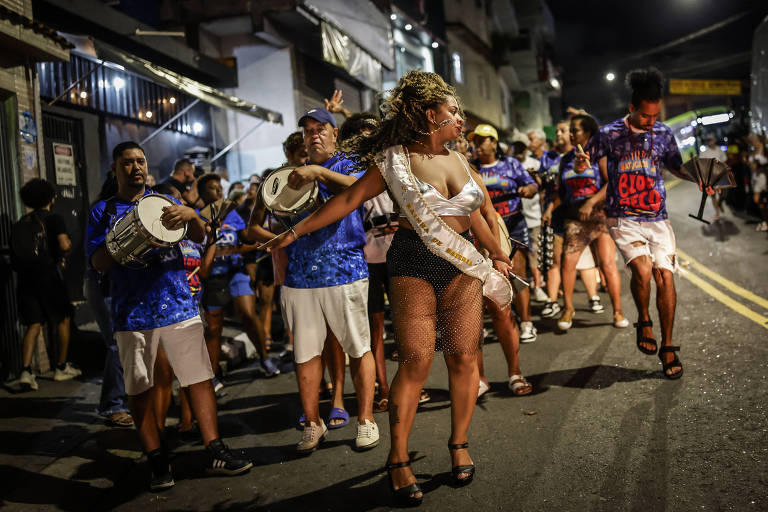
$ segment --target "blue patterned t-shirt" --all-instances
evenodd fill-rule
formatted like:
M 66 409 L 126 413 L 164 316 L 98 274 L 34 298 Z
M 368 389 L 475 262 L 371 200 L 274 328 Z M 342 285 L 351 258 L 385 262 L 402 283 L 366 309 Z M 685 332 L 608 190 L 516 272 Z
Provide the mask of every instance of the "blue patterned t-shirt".
M 109 279 L 112 302 L 111 314 L 114 332 L 148 330 L 178 323 L 196 316 L 198 311 L 188 283 L 182 251 L 176 246 L 159 255 L 148 267 L 140 269 L 132 269 L 116 264 L 107 271 Z M 95 252 L 104 245 L 106 236 L 114 221 L 135 207 L 136 202 L 129 202 L 116 197 L 109 200 L 97 202 L 91 210 L 88 221 L 86 243 L 86 254 L 89 261 Z M 179 205 L 177 199 L 169 198 Z
M 366 242 L 365 230 L 363 224 L 364 211 L 362 206 L 340 220 L 300 238 L 285 248 L 288 258 L 285 282 L 285 286 L 293 288 L 320 288 L 346 284 L 368 277 L 368 269 L 363 250 Z M 342 156 L 336 155 L 321 165 L 332 171 L 360 178 L 364 173 L 355 162 Z M 333 195 L 323 184 L 319 184 L 320 198 L 325 201 Z M 306 213 L 292 219 L 293 225 L 310 213 Z
M 570 205 L 582 202 L 598 192 L 602 186 L 602 180 L 597 162 L 592 162 L 592 166 L 579 173 L 574 167 L 574 163 L 576 154 L 576 149 L 564 154 L 560 162 L 560 178 L 561 184 L 560 193 L 566 204 Z
M 239 237 L 238 233 L 247 227 L 241 216 L 235 210 L 231 210 L 227 215 L 221 225 L 216 243 L 217 248 L 226 248 L 237 247 L 239 243 Z M 233 274 L 239 272 L 244 272 L 243 265 L 243 258 L 241 254 L 237 253 L 229 255 L 217 257 L 213 259 L 210 276 L 219 276 Z
M 536 183 L 518 160 L 510 157 L 505 157 L 488 166 L 479 165 L 478 170 L 487 189 L 495 210 L 503 217 L 508 217 L 520 213 L 521 198 L 518 193 L 518 188 Z
M 658 120 L 648 132 L 634 133 L 625 117 L 602 127 L 592 150 L 595 163 L 605 155 L 608 178 L 606 202 L 606 212 L 608 217 L 621 217 L 643 222 L 653 222 L 667 219 L 665 200 L 666 196 L 663 173 L 661 167 L 676 170 L 682 165 L 682 159 L 676 141 L 670 129 Z

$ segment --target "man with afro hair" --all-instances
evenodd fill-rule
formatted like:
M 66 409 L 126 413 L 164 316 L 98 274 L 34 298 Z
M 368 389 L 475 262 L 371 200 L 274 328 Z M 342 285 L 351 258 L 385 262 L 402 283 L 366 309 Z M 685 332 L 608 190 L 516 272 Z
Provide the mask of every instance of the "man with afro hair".
M 635 324 L 637 348 L 642 352 L 651 355 L 658 353 L 666 379 L 677 379 L 683 375 L 683 366 L 675 353 L 681 347 L 671 345 L 676 303 L 674 274 L 677 269 L 675 236 L 668 218 L 665 204 L 666 194 L 662 167 L 679 177 L 682 159 L 674 137 L 670 129 L 658 120 L 662 105 L 664 78 L 659 70 L 650 67 L 631 71 L 626 75 L 626 83 L 631 92 L 627 115 L 602 127 L 598 137 L 593 138 L 585 155 L 578 157 L 580 169 L 590 165 L 589 160 L 597 160 L 606 185 L 588 201 L 592 205 L 599 205 L 604 199 L 609 230 L 631 273 L 631 292 L 638 311 L 638 320 Z M 656 284 L 658 309 L 662 336 L 660 348 L 654 337 L 649 311 L 652 277 Z

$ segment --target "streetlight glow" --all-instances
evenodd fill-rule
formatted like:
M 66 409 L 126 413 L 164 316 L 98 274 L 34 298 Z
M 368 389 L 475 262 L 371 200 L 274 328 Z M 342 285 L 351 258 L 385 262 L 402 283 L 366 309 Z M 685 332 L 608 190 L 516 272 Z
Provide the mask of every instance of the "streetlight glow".
M 151 119 L 153 115 L 154 114 L 150 111 L 147 111 L 145 114 L 145 116 L 149 119 Z
M 406 31 L 408 31 L 412 30 L 413 26 L 409 23 L 404 26 L 404 27 Z
M 85 99 L 86 99 L 88 95 L 86 91 L 81 91 L 80 94 L 80 98 Z
M 170 97 L 169 99 L 169 103 L 171 104 L 175 104 L 176 102 L 176 98 L 174 97 Z
M 390 15 L 390 19 L 393 21 L 395 21 L 397 19 L 397 15 L 393 13 L 393 14 Z
M 558 79 L 556 78 L 551 78 L 549 83 L 554 89 L 558 89 L 560 87 L 560 83 Z
M 196 134 L 200 133 L 203 129 L 203 125 L 201 123 L 197 122 L 195 122 L 194 124 L 193 122 L 192 128 L 195 134 Z
M 115 88 L 119 90 L 125 86 L 125 80 L 119 77 L 115 77 L 117 78 L 114 78 L 112 83 Z
M 610 82 L 614 81 L 616 77 L 616 76 L 613 72 L 609 72 L 605 75 L 605 79 Z
M 431 46 L 433 49 L 437 49 L 439 46 L 438 42 L 435 41 L 431 43 Z

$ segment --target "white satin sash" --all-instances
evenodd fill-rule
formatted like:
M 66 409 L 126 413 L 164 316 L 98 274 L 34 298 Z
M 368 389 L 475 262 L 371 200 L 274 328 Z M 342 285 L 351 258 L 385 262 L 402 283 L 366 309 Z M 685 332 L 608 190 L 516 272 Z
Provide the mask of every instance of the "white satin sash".
M 426 246 L 432 253 L 448 261 L 464 273 L 481 281 L 483 285 L 483 295 L 491 299 L 502 309 L 511 303 L 513 296 L 513 289 L 508 279 L 502 274 L 493 268 L 492 261 L 483 257 L 474 245 L 458 234 L 437 215 L 423 197 L 410 168 L 410 161 L 402 146 L 392 146 L 377 156 L 376 163 L 391 193 L 400 206 L 401 214 L 407 218 Z

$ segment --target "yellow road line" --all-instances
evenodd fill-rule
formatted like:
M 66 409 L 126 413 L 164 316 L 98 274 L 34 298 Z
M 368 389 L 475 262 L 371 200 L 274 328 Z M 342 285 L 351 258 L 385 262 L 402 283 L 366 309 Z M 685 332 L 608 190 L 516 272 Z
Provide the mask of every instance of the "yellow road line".
M 689 271 L 681 271 L 681 275 L 685 278 L 717 300 L 738 313 L 753 321 L 764 328 L 768 329 L 768 318 L 753 311 L 716 288 L 705 280 Z
M 723 277 L 695 260 L 686 253 L 678 248 L 677 252 L 679 256 L 689 261 L 692 267 L 705 276 L 727 288 L 734 293 L 760 306 L 768 311 L 768 300 L 765 299 Z
M 680 184 L 683 180 L 678 178 L 674 179 L 664 183 L 667 190 L 671 189 Z

